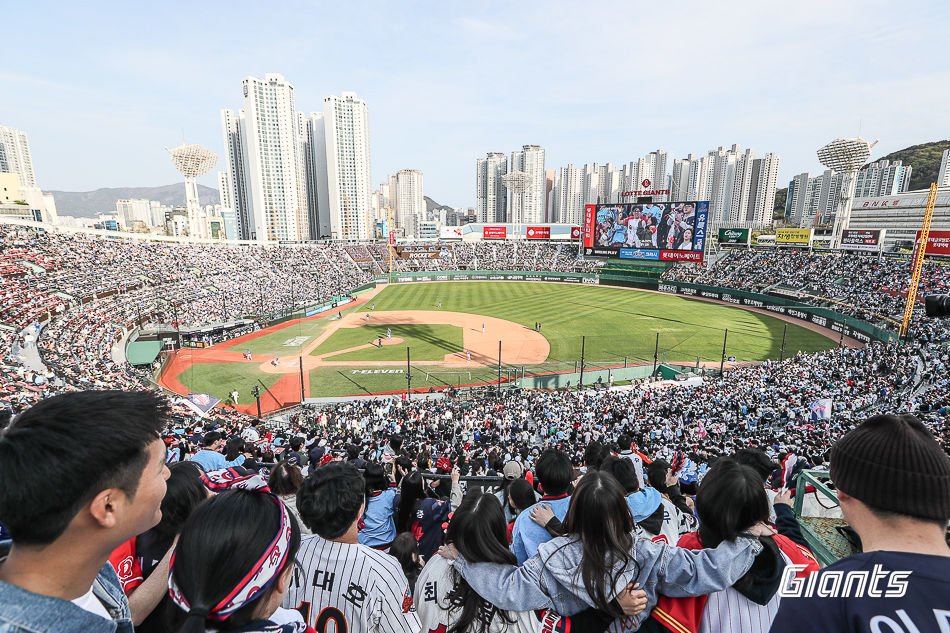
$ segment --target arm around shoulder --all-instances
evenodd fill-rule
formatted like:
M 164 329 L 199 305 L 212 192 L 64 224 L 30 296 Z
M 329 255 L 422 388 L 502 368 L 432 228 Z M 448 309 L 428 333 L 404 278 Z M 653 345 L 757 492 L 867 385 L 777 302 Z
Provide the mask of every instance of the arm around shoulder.
M 535 555 L 519 567 L 494 563 L 469 563 L 460 555 L 455 562 L 455 568 L 477 593 L 500 609 L 522 611 L 547 608 L 553 601 L 540 589 L 541 568 L 540 555 Z

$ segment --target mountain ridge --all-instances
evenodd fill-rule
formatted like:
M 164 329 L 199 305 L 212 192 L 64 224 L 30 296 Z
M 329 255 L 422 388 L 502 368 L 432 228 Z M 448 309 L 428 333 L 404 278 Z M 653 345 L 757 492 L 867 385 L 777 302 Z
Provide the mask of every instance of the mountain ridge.
M 183 182 L 156 187 L 136 187 L 102 188 L 85 192 L 75 192 L 51 190 L 46 192 L 54 195 L 58 215 L 88 218 L 94 218 L 102 214 L 113 214 L 116 210 L 115 202 L 121 199 L 140 199 L 155 200 L 167 206 L 185 206 L 185 192 Z M 219 194 L 217 190 L 198 183 L 199 200 L 202 205 L 219 204 Z

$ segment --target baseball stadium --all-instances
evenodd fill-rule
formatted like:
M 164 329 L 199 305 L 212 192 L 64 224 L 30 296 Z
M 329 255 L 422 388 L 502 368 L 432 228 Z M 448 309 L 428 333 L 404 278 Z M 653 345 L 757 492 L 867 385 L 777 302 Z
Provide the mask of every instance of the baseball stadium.
M 826 328 L 789 323 L 762 310 L 737 308 L 724 303 L 633 289 L 549 282 L 462 281 L 454 282 L 418 282 L 378 286 L 321 315 L 292 319 L 208 348 L 183 349 L 166 364 L 158 383 L 177 393 L 210 393 L 225 402 L 234 388 L 244 396 L 234 403 L 243 412 L 255 413 L 250 386 L 260 385 L 262 411 L 268 412 L 310 399 L 405 392 L 425 393 L 437 388 L 478 386 L 555 388 L 579 383 L 582 359 L 588 383 L 622 382 L 654 372 L 654 354 L 668 372 L 692 372 L 714 366 L 718 370 L 724 346 L 729 365 L 780 358 L 785 338 L 785 354 L 812 352 L 841 344 L 841 338 Z

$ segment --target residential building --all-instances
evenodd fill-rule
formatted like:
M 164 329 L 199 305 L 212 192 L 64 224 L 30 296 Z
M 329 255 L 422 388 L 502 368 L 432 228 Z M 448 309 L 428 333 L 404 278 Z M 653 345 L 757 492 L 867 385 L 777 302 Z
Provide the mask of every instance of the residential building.
M 354 92 L 342 92 L 340 96 L 331 95 L 324 99 L 324 112 L 331 237 L 336 239 L 357 240 L 369 239 L 373 233 L 371 227 L 373 223 L 370 195 L 371 191 L 371 174 L 369 116 L 368 105 Z
M 426 207 L 423 190 L 423 175 L 421 171 L 416 169 L 401 169 L 396 173 L 397 191 L 397 205 L 398 215 L 403 226 L 407 228 L 407 234 L 419 238 L 418 232 L 408 230 L 410 225 L 418 229 L 419 223 L 427 220 Z
M 324 112 L 311 112 L 306 118 L 302 113 L 298 113 L 302 135 L 302 152 L 305 164 L 305 177 L 308 206 L 308 218 L 311 239 L 328 238 L 332 235 L 326 143 L 326 120 Z
M 522 192 L 510 192 L 510 199 L 508 220 L 513 223 L 540 223 L 544 221 L 545 213 L 545 184 L 544 149 L 537 145 L 524 145 L 521 151 L 512 152 L 510 168 L 511 172 L 524 172 L 528 178 L 528 187 Z
M 0 125 L 0 173 L 12 173 L 19 174 L 22 187 L 36 187 L 36 183 L 27 134 L 24 132 L 12 127 Z
M 950 149 L 948 149 L 943 152 L 942 157 L 941 164 L 939 169 L 937 183 L 939 187 L 946 187 L 950 186 Z
M 854 198 L 869 198 L 892 195 L 908 191 L 912 170 L 912 166 L 903 166 L 901 161 L 894 161 L 880 160 L 866 166 L 858 172 Z
M 508 162 L 505 154 L 496 152 L 489 152 L 485 159 L 476 159 L 476 209 L 475 213 L 478 222 L 505 222 L 507 218 L 507 190 L 501 178 L 508 173 Z
M 258 240 L 297 240 L 310 238 L 305 159 L 303 152 L 301 121 L 296 112 L 294 87 L 280 73 L 267 73 L 263 78 L 247 77 L 242 80 L 244 108 L 236 113 L 230 110 L 222 110 L 222 120 L 229 178 L 218 180 L 226 186 L 221 198 L 233 201 L 243 239 Z
M 787 222 L 801 226 L 811 226 L 830 223 L 836 211 L 841 193 L 842 182 L 839 174 L 831 170 L 826 170 L 822 175 L 812 178 L 806 173 L 796 175 L 789 185 L 785 214 Z
M 560 169 L 554 185 L 554 193 L 553 197 L 557 206 L 557 222 L 581 226 L 583 222 L 587 197 L 584 175 L 584 169 L 576 168 L 572 163 Z
M 152 217 L 151 202 L 146 199 L 122 199 L 116 201 L 116 211 L 120 224 L 126 229 L 131 229 L 135 221 L 142 222 L 146 227 L 150 227 L 154 226 Z

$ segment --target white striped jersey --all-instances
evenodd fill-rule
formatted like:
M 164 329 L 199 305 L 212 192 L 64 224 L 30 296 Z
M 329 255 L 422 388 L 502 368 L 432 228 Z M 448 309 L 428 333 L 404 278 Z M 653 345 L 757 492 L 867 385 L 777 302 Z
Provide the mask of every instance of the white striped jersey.
M 283 607 L 299 610 L 309 625 L 319 633 L 373 633 L 377 632 L 416 633 L 420 630 L 420 623 L 414 607 L 408 582 L 399 563 L 394 557 L 360 544 L 348 544 L 329 541 L 317 535 L 303 536 L 290 588 L 282 603 Z

